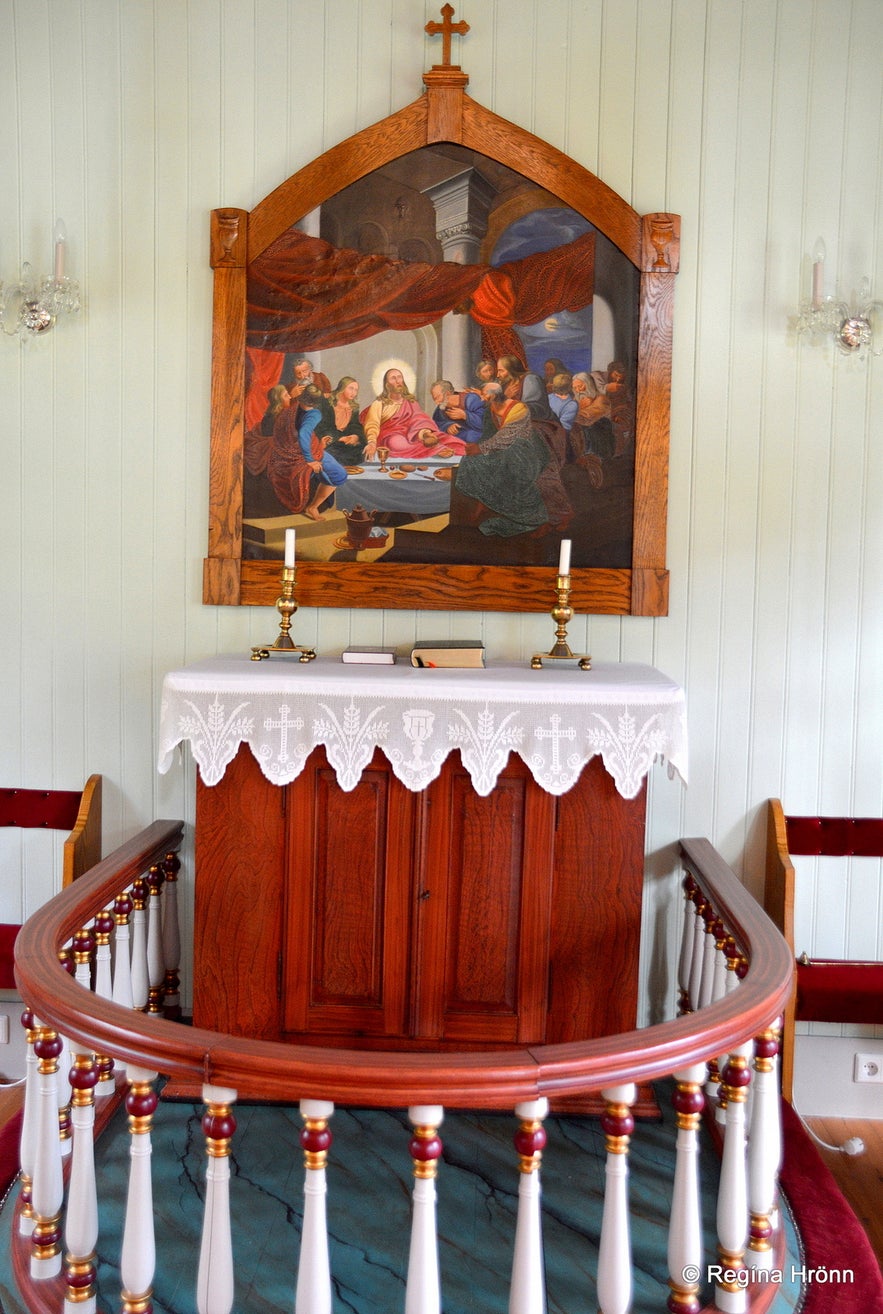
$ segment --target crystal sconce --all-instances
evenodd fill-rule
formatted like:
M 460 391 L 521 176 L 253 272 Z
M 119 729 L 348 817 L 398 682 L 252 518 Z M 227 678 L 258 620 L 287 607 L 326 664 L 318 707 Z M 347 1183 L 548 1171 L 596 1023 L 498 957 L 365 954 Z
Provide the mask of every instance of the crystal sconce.
M 40 278 L 35 276 L 28 262 L 23 263 L 20 282 L 13 284 L 0 284 L 0 326 L 8 336 L 19 335 L 22 340 L 42 334 L 52 327 L 60 314 L 74 312 L 80 309 L 79 284 L 65 274 L 66 234 L 64 225 L 59 219 L 54 232 L 54 273 Z
M 853 306 L 842 300 L 824 294 L 825 245 L 819 237 L 812 252 L 812 293 L 810 302 L 800 305 L 797 323 L 797 332 L 831 337 L 841 353 L 862 358 L 868 353 L 875 355 L 883 354 L 883 303 L 871 299 L 869 279 L 863 279 L 857 298 Z

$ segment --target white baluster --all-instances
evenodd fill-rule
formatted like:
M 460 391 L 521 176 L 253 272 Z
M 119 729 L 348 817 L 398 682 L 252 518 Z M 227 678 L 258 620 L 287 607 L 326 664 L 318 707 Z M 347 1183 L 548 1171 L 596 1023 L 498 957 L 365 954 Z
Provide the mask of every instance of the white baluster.
M 515 1136 L 515 1146 L 519 1153 L 519 1198 L 509 1303 L 509 1314 L 544 1314 L 546 1307 L 540 1200 L 540 1164 L 547 1137 L 541 1123 L 549 1111 L 548 1099 L 542 1098 L 516 1105 L 515 1112 L 522 1124 Z
M 24 1009 L 21 1021 L 26 1033 L 26 1071 L 22 1122 L 19 1152 L 22 1182 L 21 1195 L 22 1205 L 19 1216 L 19 1234 L 26 1237 L 31 1236 L 34 1228 L 34 1217 L 31 1202 L 31 1196 L 38 1130 L 39 1088 L 39 1063 L 34 1046 L 39 1034 L 39 1025 L 30 1009 Z
M 721 928 L 721 934 L 716 938 L 715 945 L 714 972 L 712 985 L 711 1002 L 716 1002 L 725 997 L 728 992 L 727 972 L 728 972 L 727 958 L 725 950 L 726 942 L 722 926 L 718 923 Z
M 117 896 L 114 906 L 115 926 L 115 947 L 112 993 L 112 1001 L 121 1007 L 130 1009 L 134 1007 L 132 990 L 129 916 L 132 909 L 132 899 L 124 893 Z
M 111 969 L 110 937 L 115 925 L 113 914 L 105 908 L 94 920 L 95 952 L 95 968 L 94 993 L 101 998 L 111 1000 L 113 992 Z M 105 1055 L 98 1055 L 99 1082 L 95 1089 L 95 1098 L 104 1098 L 115 1092 L 114 1068 L 113 1058 Z
M 740 982 L 739 972 L 744 966 L 744 961 L 733 938 L 728 936 L 725 942 L 726 974 L 725 981 L 725 996 L 739 988 Z M 716 1123 L 725 1134 L 726 1120 L 726 1093 L 718 1086 L 718 1103 L 714 1110 Z M 729 1055 L 725 1053 L 718 1056 L 716 1063 L 718 1074 L 722 1072 L 728 1061 Z
M 151 1169 L 151 1124 L 158 1100 L 151 1084 L 157 1074 L 130 1063 L 126 1068 L 129 1085 L 126 1101 L 131 1136 L 128 1188 L 120 1267 L 123 1284 L 122 1295 L 125 1310 L 144 1308 L 149 1302 L 155 1270 L 155 1242 Z
M 179 970 L 181 958 L 181 947 L 178 902 L 178 874 L 181 864 L 176 853 L 172 852 L 167 855 L 163 865 L 165 878 L 163 889 L 162 940 L 165 971 L 163 1010 L 166 1016 L 176 1017 L 180 1015 Z
M 769 1271 L 773 1266 L 772 1241 L 777 1179 L 782 1151 L 781 1112 L 777 1073 L 778 1040 L 775 1031 L 770 1029 L 757 1038 L 755 1045 L 754 1078 L 752 1082 L 753 1096 L 748 1151 L 748 1182 L 750 1221 L 749 1251 L 752 1267 Z
M 443 1106 L 414 1106 L 409 1109 L 409 1117 L 415 1129 L 410 1145 L 414 1176 L 412 1224 L 404 1314 L 440 1314 L 441 1298 L 436 1220 L 436 1189 L 437 1162 L 443 1147 L 436 1130 L 443 1120 Z
M 35 1043 L 39 1080 L 36 1141 L 31 1199 L 34 1216 L 30 1270 L 32 1278 L 41 1279 L 55 1276 L 61 1272 L 61 1241 L 60 1220 L 63 1198 L 61 1151 L 58 1129 L 58 1059 L 63 1044 L 55 1030 L 41 1027 Z
M 76 1046 L 73 1056 L 73 1067 L 71 1072 L 73 1145 L 65 1230 L 67 1253 L 65 1257 L 65 1276 L 68 1287 L 64 1306 L 66 1314 L 93 1314 L 96 1307 L 95 1288 L 97 1273 L 95 1265 L 98 1230 L 97 1195 L 94 1154 L 94 1091 L 98 1078 L 98 1068 L 92 1053 Z M 84 927 L 73 938 L 73 952 L 76 982 L 87 991 L 91 989 L 91 964 L 96 942 L 91 931 Z
M 709 1003 L 715 1003 L 726 996 L 728 989 L 728 963 L 726 948 L 728 938 L 722 922 L 718 920 L 714 924 L 714 932 L 715 948 L 713 966 L 713 976 Z M 708 1061 L 708 1072 L 705 1090 L 709 1105 L 716 1111 L 718 1091 L 720 1079 L 720 1067 L 718 1059 L 713 1058 Z
M 705 924 L 703 913 L 705 906 L 705 901 L 701 893 L 697 893 L 697 902 L 695 902 L 694 929 L 692 941 L 692 959 L 690 967 L 689 985 L 688 990 L 691 1009 L 695 1011 L 699 1006 L 705 939 Z
M 696 921 L 695 909 L 691 895 L 696 886 L 692 876 L 686 876 L 684 883 L 684 918 L 677 976 L 679 989 L 679 1012 L 683 1013 L 690 1007 L 689 998 L 690 977 Z
M 143 878 L 139 877 L 132 884 L 132 912 L 130 921 L 131 937 L 131 983 L 133 1008 L 144 1011 L 148 1002 L 149 981 L 147 962 L 147 915 L 146 911 L 147 885 Z
M 332 1137 L 327 1124 L 334 1111 L 334 1103 L 318 1100 L 301 1100 L 300 1112 L 305 1124 L 300 1140 L 304 1153 L 305 1178 L 304 1191 L 304 1210 L 296 1293 L 295 1314 L 332 1314 L 332 1291 L 326 1215 L 326 1161 Z
M 715 919 L 711 916 L 704 926 L 701 972 L 698 1001 L 698 1008 L 707 1008 L 711 1004 L 715 969 L 716 951 L 716 940 L 713 928 L 715 924 Z
M 162 940 L 162 897 L 163 875 L 159 866 L 152 866 L 147 877 L 149 890 L 148 909 L 147 955 L 149 986 L 149 1013 L 158 1014 L 162 1013 L 163 986 L 165 975 L 165 967 Z
M 746 1147 L 745 1132 L 745 1103 L 746 1089 L 751 1077 L 747 1055 L 751 1051 L 748 1047 L 732 1052 L 722 1071 L 722 1086 L 726 1100 L 726 1125 L 719 1183 L 717 1210 L 717 1226 L 720 1261 L 723 1273 L 716 1281 L 715 1303 L 717 1308 L 729 1314 L 741 1314 L 747 1307 L 747 1292 L 744 1281 L 744 1255 L 748 1236 Z
M 72 1147 L 71 1098 L 69 1079 L 70 1067 L 73 1057 L 71 1044 L 63 1034 L 58 1033 L 62 1046 L 58 1061 L 57 1084 L 58 1106 L 58 1130 L 62 1160 L 70 1156 Z M 73 955 L 70 948 L 59 950 L 58 960 L 65 970 L 72 973 L 74 968 Z
M 112 1000 L 112 992 L 110 936 L 115 925 L 112 912 L 108 909 L 96 916 L 94 925 L 95 943 L 95 972 L 94 993 L 103 999 Z
M 205 1084 L 202 1089 L 202 1099 L 208 1107 L 202 1123 L 206 1140 L 207 1162 L 205 1204 L 197 1282 L 197 1314 L 228 1314 L 232 1308 L 234 1295 L 234 1277 L 229 1193 L 230 1173 L 230 1140 L 236 1128 L 236 1122 L 230 1108 L 237 1098 L 236 1090 Z
M 672 1100 L 677 1113 L 676 1158 L 668 1242 L 669 1285 L 674 1296 L 669 1305 L 681 1314 L 697 1314 L 700 1308 L 698 1275 L 701 1271 L 703 1256 L 698 1164 L 698 1132 L 704 1101 L 702 1085 L 705 1074 L 705 1064 L 698 1064 L 673 1073 L 678 1086 Z
M 628 1145 L 634 1124 L 630 1109 L 636 1094 L 635 1085 L 630 1084 L 602 1090 L 606 1106 L 602 1120 L 607 1152 L 605 1189 L 599 1249 L 597 1291 L 600 1314 L 629 1314 L 632 1298 L 632 1272 L 627 1180 L 628 1176 Z
M 64 1270 L 67 1287 L 64 1303 L 65 1314 L 95 1314 L 96 1305 L 98 1214 L 94 1151 L 94 1106 L 93 1089 L 99 1077 L 93 1053 L 77 1049 L 71 1074 L 73 1144 L 65 1226 L 66 1253 Z

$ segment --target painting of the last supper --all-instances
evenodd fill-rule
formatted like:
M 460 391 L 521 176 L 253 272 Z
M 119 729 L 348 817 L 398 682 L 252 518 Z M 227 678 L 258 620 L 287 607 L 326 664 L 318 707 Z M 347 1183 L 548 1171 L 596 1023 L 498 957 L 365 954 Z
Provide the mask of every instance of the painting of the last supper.
M 413 150 L 340 191 L 284 233 L 249 264 L 247 294 L 243 515 L 243 557 L 273 559 L 282 556 L 286 528 L 296 528 L 298 560 L 543 566 L 556 560 L 561 539 L 570 538 L 575 567 L 629 567 L 632 550 L 639 273 L 628 259 L 581 215 L 522 175 L 457 144 Z

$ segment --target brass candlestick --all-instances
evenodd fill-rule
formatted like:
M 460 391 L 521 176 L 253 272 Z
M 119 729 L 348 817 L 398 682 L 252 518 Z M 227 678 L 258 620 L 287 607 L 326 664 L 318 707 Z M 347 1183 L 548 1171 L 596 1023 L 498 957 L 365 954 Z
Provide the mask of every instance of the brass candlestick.
M 252 647 L 251 661 L 258 661 L 269 658 L 272 653 L 279 653 L 285 655 L 300 654 L 299 661 L 304 663 L 313 660 L 316 656 L 315 650 L 296 645 L 290 637 L 291 619 L 297 608 L 295 590 L 296 568 L 285 566 L 282 571 L 282 591 L 275 604 L 281 616 L 279 633 L 274 644 L 266 647 Z
M 570 576 L 558 574 L 556 581 L 556 601 L 550 613 L 556 624 L 556 641 L 549 653 L 533 655 L 530 664 L 532 669 L 540 669 L 543 665 L 544 660 L 566 660 L 577 661 L 579 668 L 583 670 L 591 670 L 591 656 L 573 653 L 567 642 L 567 626 L 573 615 L 573 610 L 569 603 L 570 587 Z

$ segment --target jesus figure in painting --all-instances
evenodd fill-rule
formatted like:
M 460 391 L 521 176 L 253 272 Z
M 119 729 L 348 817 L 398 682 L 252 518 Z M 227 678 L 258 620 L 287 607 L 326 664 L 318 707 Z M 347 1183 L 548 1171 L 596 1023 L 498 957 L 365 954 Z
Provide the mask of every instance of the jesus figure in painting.
M 410 457 L 425 457 L 440 446 L 457 455 L 462 455 L 467 448 L 462 440 L 442 432 L 426 413 L 421 409 L 407 387 L 402 371 L 397 368 L 389 368 L 383 376 L 383 385 L 380 394 L 362 413 L 360 418 L 367 438 L 369 451 L 379 446 L 388 448 L 391 455 Z

